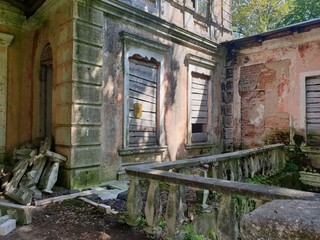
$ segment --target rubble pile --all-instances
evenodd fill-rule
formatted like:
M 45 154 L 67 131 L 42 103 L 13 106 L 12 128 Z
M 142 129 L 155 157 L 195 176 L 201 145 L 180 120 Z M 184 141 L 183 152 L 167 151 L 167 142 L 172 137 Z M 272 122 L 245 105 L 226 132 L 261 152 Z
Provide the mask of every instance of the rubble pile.
M 57 181 L 59 166 L 60 163 L 67 160 L 67 158 L 59 154 L 50 151 L 51 145 L 51 140 L 48 136 L 44 141 L 42 141 L 39 148 L 30 143 L 25 144 L 19 148 L 14 150 L 14 154 L 13 158 L 18 161 L 12 172 L 12 177 L 5 185 L 4 183 L 5 189 L 4 194 L 21 204 L 30 204 L 33 198 L 38 199 L 42 197 L 42 192 L 48 193 L 52 193 L 51 189 Z

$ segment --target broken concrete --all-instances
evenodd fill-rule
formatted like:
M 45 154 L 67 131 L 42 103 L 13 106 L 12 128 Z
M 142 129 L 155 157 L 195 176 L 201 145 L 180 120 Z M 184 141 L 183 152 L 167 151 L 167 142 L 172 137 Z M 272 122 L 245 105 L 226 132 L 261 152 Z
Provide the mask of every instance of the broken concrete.
M 15 149 L 14 156 L 19 160 L 14 169 L 12 179 L 6 184 L 5 195 L 22 204 L 30 204 L 33 198 L 41 198 L 41 193 L 36 187 L 39 182 L 38 186 L 43 192 L 52 193 L 51 189 L 57 181 L 59 167 L 59 163 L 67 160 L 67 158 L 59 154 L 50 151 L 51 145 L 51 141 L 48 136 L 40 145 L 39 151 L 31 144 L 26 144 L 19 149 Z M 31 170 L 27 171 L 31 166 L 32 166 Z

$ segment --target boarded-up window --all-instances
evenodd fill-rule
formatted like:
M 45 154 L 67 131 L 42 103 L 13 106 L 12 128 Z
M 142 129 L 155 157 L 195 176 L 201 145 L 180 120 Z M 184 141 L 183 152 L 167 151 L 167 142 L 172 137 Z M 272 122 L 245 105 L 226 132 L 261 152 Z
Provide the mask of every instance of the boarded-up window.
M 154 59 L 149 60 L 147 59 L 143 59 L 139 56 L 129 57 L 129 116 L 128 143 L 129 147 L 146 146 L 158 145 L 157 115 L 158 103 L 157 96 L 159 67 L 159 63 Z
M 308 77 L 306 80 L 306 107 L 307 137 L 307 144 L 310 145 L 319 145 L 320 143 L 320 76 L 316 76 L 312 77 Z
M 191 143 L 204 142 L 208 140 L 207 126 L 208 122 L 208 82 L 210 78 L 209 76 L 195 72 L 192 72 L 191 75 L 192 78 L 191 83 L 191 130 L 192 134 L 191 137 Z

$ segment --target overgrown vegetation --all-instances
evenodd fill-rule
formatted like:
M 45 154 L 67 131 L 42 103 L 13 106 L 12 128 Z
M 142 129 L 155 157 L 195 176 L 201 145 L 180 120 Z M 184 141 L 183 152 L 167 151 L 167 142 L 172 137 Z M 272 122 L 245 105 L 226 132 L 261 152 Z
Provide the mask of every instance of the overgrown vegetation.
M 232 15 L 233 25 L 233 31 L 235 32 L 236 38 L 250 36 L 278 28 L 308 20 L 320 17 L 320 0 L 233 0 L 233 7 Z
M 183 231 L 185 232 L 185 236 L 184 239 L 187 240 L 201 240 L 205 239 L 205 236 L 201 234 L 197 234 L 193 225 L 189 224 L 183 227 Z

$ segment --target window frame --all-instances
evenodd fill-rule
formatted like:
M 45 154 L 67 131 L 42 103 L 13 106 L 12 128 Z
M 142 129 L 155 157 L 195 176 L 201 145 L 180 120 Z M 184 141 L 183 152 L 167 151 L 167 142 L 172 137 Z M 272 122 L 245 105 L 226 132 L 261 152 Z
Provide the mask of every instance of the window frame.
M 125 32 L 121 32 L 120 36 L 123 41 L 123 71 L 124 77 L 123 94 L 124 98 L 123 109 L 123 148 L 119 151 L 124 155 L 130 154 L 132 153 L 141 152 L 141 149 L 147 149 L 159 147 L 165 147 L 164 124 L 164 93 L 165 95 L 164 82 L 165 71 L 164 67 L 165 59 L 165 54 L 169 51 L 169 47 L 166 45 L 143 38 L 139 36 Z M 158 76 L 157 103 L 157 121 L 156 125 L 157 131 L 157 138 L 158 146 L 139 146 L 129 147 L 129 129 L 128 131 L 129 118 L 129 58 L 135 54 L 139 54 L 140 56 L 145 57 L 149 59 L 154 58 L 160 63 Z
M 313 145 L 309 145 L 308 142 L 307 123 L 307 100 L 306 83 L 307 79 L 318 76 L 320 75 L 320 71 L 312 71 L 310 72 L 305 72 L 300 74 L 300 93 L 301 99 L 300 103 L 301 103 L 300 107 L 301 111 L 301 117 L 302 125 L 304 129 L 303 136 L 305 140 L 305 145 L 308 146 L 315 146 Z M 290 137 L 293 138 L 293 136 Z
M 215 61 L 199 57 L 194 55 L 188 54 L 185 59 L 185 62 L 187 66 L 188 88 L 188 95 L 187 126 L 187 138 L 186 142 L 187 146 L 198 145 L 205 145 L 213 143 L 213 135 L 210 130 L 212 129 L 212 125 L 213 101 L 213 93 L 214 95 L 213 86 L 213 78 L 215 67 Z M 194 72 L 208 76 L 209 76 L 208 83 L 208 114 L 206 128 L 205 126 L 208 137 L 206 142 L 192 142 L 192 123 L 191 119 L 192 107 L 192 72 Z

